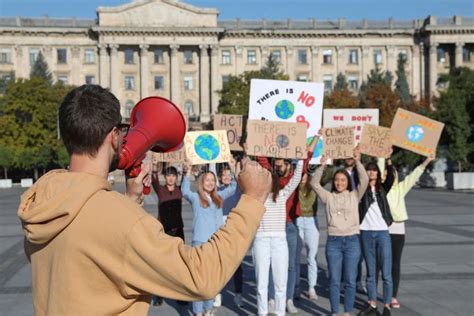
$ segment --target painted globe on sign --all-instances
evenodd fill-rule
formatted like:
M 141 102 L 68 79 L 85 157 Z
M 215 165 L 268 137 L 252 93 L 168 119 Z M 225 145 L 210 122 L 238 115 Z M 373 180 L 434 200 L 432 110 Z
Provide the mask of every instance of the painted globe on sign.
M 276 139 L 276 144 L 277 142 L 278 147 L 283 148 L 284 148 L 288 147 L 289 143 L 289 140 L 287 136 L 285 135 L 278 135 Z
M 322 138 L 319 138 L 319 139 L 314 150 L 312 158 L 317 158 L 321 156 L 322 156 L 323 152 L 323 142 Z M 309 142 L 307 142 L 308 144 L 308 146 L 311 142 L 312 138 L 308 138 Z
M 422 140 L 424 136 L 424 131 L 422 127 L 416 124 L 411 126 L 407 129 L 407 131 L 406 136 L 407 134 L 407 139 L 412 142 L 418 142 Z
M 194 146 L 195 151 L 199 157 L 210 162 L 218 157 L 220 152 L 220 148 L 219 143 L 216 138 L 209 134 L 202 134 L 195 139 Z
M 287 100 L 281 100 L 276 104 L 275 108 L 275 112 L 277 116 L 281 119 L 287 120 L 288 119 L 292 117 L 295 111 L 295 107 L 294 107 L 293 103 Z

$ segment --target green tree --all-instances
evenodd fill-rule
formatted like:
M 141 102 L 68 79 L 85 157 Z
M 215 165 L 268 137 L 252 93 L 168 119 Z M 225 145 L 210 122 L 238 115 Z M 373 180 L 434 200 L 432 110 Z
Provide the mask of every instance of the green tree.
M 3 169 L 4 180 L 8 178 L 8 170 L 13 164 L 13 153 L 11 149 L 7 146 L 3 144 L 0 144 L 0 168 L 4 168 Z
M 222 90 L 218 91 L 220 95 L 219 108 L 219 113 L 228 114 L 233 114 L 248 115 L 248 106 L 250 90 L 250 83 L 252 79 L 263 79 L 286 80 L 290 79 L 279 68 L 279 64 L 270 56 L 265 65 L 261 70 L 255 71 L 248 71 L 236 76 L 231 75 L 228 80 L 224 84 Z
M 30 78 L 36 77 L 44 79 L 50 85 L 52 85 L 53 81 L 53 77 L 49 69 L 48 65 L 41 52 L 39 52 L 38 56 L 31 70 L 30 74 Z
M 473 140 L 473 122 L 474 92 L 474 71 L 467 68 L 455 68 L 450 74 L 441 78 L 441 80 L 447 81 L 449 85 L 447 90 L 440 92 L 440 96 L 435 101 L 436 110 L 432 116 L 445 124 L 441 139 L 441 144 L 447 145 L 449 148 L 447 155 L 450 160 L 456 163 L 458 172 L 469 169 L 472 159 L 474 149 Z
M 341 91 L 347 89 L 348 89 L 348 84 L 345 76 L 343 73 L 339 73 L 336 78 L 336 83 L 334 87 L 334 90 Z
M 36 179 L 40 169 L 45 169 L 51 164 L 58 164 L 58 150 L 62 146 L 61 141 L 57 139 L 57 111 L 59 104 L 72 87 L 59 84 L 49 86 L 48 82 L 42 78 L 34 77 L 27 80 L 21 79 L 9 85 L 4 95 L 0 99 L 0 135 L 0 142 L 12 149 L 14 160 L 13 167 L 22 169 L 33 170 Z
M 406 59 L 404 55 L 400 53 L 398 57 L 396 75 L 397 73 L 397 79 L 395 83 L 395 91 L 398 95 L 402 104 L 406 106 L 410 103 L 411 99 L 409 88 L 406 76 L 405 69 Z

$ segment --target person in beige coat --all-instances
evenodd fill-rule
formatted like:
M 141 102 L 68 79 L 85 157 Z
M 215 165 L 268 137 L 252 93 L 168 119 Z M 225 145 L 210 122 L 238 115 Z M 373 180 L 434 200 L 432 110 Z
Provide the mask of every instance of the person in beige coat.
M 195 248 L 185 245 L 181 239 L 167 235 L 159 221 L 139 206 L 143 198 L 143 182 L 149 182 L 148 167 L 144 165 L 139 177 L 128 180 L 127 196 L 113 191 L 107 180 L 108 171 L 115 169 L 126 129 L 121 123 L 120 104 L 116 97 L 107 90 L 95 85 L 84 85 L 73 90 L 66 96 L 59 109 L 59 125 L 62 138 L 70 156 L 70 170 L 56 170 L 48 173 L 23 194 L 18 212 L 25 235 L 25 251 L 32 268 L 32 290 L 35 315 L 147 315 L 151 294 L 173 299 L 190 301 L 214 298 L 233 274 L 248 249 L 265 210 L 263 204 L 270 190 L 271 180 L 270 174 L 256 163 L 247 163 L 238 177 L 242 198 L 228 218 L 227 223 L 204 244 Z

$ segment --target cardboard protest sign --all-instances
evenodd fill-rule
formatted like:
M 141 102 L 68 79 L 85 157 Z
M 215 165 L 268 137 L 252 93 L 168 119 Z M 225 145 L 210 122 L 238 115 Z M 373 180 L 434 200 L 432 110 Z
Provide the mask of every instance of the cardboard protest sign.
M 369 123 L 375 125 L 379 124 L 379 109 L 325 109 L 323 116 L 323 127 L 355 126 L 355 145 L 359 144 L 362 133 L 362 128 L 364 124 Z
M 247 124 L 247 155 L 291 159 L 305 159 L 307 155 L 306 146 L 306 125 L 298 123 L 274 122 L 255 120 L 249 120 Z
M 184 143 L 186 155 L 186 159 L 193 165 L 200 164 L 216 163 L 229 162 L 231 158 L 231 155 L 226 131 L 197 131 L 195 132 L 188 132 L 185 137 Z
M 291 81 L 252 79 L 251 84 L 249 104 L 249 120 L 265 120 L 279 122 L 294 122 L 305 123 L 307 130 L 307 138 L 310 138 L 317 134 L 322 125 L 322 114 L 324 94 L 324 84 L 320 83 Z M 321 151 L 315 150 L 313 157 L 312 163 L 318 163 Z
M 240 143 L 242 135 L 243 123 L 243 115 L 233 115 L 215 114 L 214 117 L 214 130 L 227 130 L 227 136 L 231 150 L 236 151 L 244 151 Z
M 440 138 L 441 133 L 444 127 L 444 124 L 421 115 L 399 108 L 398 109 L 392 123 L 392 141 L 394 145 L 414 152 L 424 156 L 428 156 L 436 151 L 436 148 Z
M 153 161 L 160 162 L 179 163 L 183 163 L 185 160 L 185 154 L 184 147 L 182 148 L 172 152 L 166 153 L 153 153 Z
M 390 155 L 392 147 L 391 134 L 392 132 L 390 128 L 382 127 L 370 124 L 364 124 L 362 132 L 362 136 L 360 141 L 359 146 L 361 153 L 375 157 L 388 158 Z
M 323 152 L 326 157 L 330 159 L 341 159 L 353 157 L 354 141 L 354 136 L 355 126 L 349 127 L 343 127 L 323 128 Z

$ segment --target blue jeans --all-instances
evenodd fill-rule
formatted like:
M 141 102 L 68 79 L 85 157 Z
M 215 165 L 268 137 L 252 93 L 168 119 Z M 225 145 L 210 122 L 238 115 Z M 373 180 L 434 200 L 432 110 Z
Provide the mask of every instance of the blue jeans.
M 300 278 L 296 274 L 297 270 L 296 265 L 301 260 L 297 260 L 298 240 L 299 236 L 298 235 L 298 228 L 294 222 L 290 222 L 286 224 L 286 235 L 288 246 L 289 259 L 288 270 L 287 297 L 287 298 L 292 300 L 294 296 L 297 277 Z
M 214 300 L 212 299 L 210 300 L 202 301 L 198 301 L 192 302 L 192 307 L 193 313 L 197 314 L 199 313 L 203 313 L 206 311 L 211 311 L 213 310 L 213 306 Z M 196 247 L 202 245 L 203 243 L 195 241 L 193 241 L 192 244 L 193 247 Z
M 307 257 L 306 259 L 308 268 L 308 281 L 309 289 L 314 288 L 317 283 L 318 270 L 316 258 L 318 250 L 319 242 L 319 234 L 318 220 L 316 216 L 312 217 L 297 217 L 297 223 L 299 235 L 298 245 L 296 273 L 297 280 L 296 284 L 296 288 L 300 289 L 300 265 L 299 263 L 302 248 L 303 244 L 306 249 Z
M 347 314 L 352 312 L 355 299 L 356 287 L 357 267 L 361 254 L 359 235 L 352 235 L 350 236 L 328 236 L 326 247 L 326 255 L 328 263 L 329 277 L 329 290 L 331 309 L 331 314 L 337 314 L 339 311 L 339 298 L 342 272 L 344 271 L 345 280 L 344 290 L 345 288 L 344 310 Z
M 391 239 L 388 230 L 382 231 L 367 231 L 361 230 L 362 246 L 363 254 L 365 259 L 367 272 L 367 285 L 368 299 L 371 301 L 376 301 L 377 293 L 376 281 L 378 268 L 382 270 L 383 290 L 383 298 L 384 304 L 390 304 L 393 290 L 392 273 L 392 260 Z

